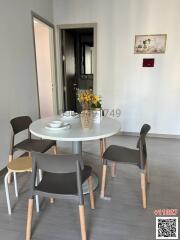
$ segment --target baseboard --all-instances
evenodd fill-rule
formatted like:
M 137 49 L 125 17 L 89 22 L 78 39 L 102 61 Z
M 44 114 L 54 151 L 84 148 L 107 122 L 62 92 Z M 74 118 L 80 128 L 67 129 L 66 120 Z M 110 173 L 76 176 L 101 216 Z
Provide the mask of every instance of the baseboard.
M 149 132 L 148 137 L 159 138 L 163 138 L 176 139 L 180 139 L 180 135 L 166 134 L 162 134 L 150 133 Z M 139 133 L 137 132 L 124 132 L 126 131 L 118 133 L 121 135 L 132 136 L 139 136 Z

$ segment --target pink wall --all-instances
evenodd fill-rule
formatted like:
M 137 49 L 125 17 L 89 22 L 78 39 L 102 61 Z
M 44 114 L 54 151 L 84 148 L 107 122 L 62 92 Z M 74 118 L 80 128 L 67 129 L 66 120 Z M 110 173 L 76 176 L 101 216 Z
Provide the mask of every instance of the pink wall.
M 46 25 L 42 23 L 37 21 L 38 22 L 34 24 L 35 26 L 35 33 L 36 53 L 37 66 L 38 78 L 39 98 L 40 100 L 40 114 L 41 118 L 53 115 L 53 105 L 52 84 L 52 76 L 50 48 L 50 39 L 51 29 Z

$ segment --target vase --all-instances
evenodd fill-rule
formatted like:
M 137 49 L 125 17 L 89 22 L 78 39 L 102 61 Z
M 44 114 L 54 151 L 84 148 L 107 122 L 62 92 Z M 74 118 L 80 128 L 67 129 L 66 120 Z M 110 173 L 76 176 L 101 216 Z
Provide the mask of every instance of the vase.
M 93 122 L 98 123 L 100 123 L 102 119 L 102 109 L 98 108 L 97 108 L 93 110 Z
M 88 129 L 92 127 L 93 121 L 93 115 L 92 111 L 88 110 L 83 110 L 81 113 L 80 118 L 81 116 L 81 120 L 82 128 Z

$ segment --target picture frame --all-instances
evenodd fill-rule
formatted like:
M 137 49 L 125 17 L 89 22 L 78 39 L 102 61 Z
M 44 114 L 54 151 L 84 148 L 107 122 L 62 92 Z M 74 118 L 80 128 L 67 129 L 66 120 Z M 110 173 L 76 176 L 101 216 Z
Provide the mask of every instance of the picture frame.
M 154 34 L 150 35 L 135 35 L 134 53 L 135 54 L 164 54 L 166 50 L 166 48 L 167 34 Z

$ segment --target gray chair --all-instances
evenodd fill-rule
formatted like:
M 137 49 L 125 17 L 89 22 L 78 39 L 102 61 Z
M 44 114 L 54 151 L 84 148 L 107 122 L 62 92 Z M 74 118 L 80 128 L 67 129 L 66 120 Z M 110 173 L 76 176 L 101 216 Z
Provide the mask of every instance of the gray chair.
M 107 168 L 108 161 L 112 161 L 112 175 L 114 178 L 115 174 L 115 166 L 116 162 L 132 164 L 138 166 L 141 172 L 141 182 L 142 198 L 143 208 L 146 208 L 147 204 L 146 197 L 146 185 L 149 181 L 149 174 L 147 158 L 147 154 L 146 143 L 145 138 L 151 127 L 147 124 L 144 124 L 141 129 L 139 138 L 137 144 L 137 148 L 133 149 L 125 147 L 113 145 L 109 146 L 106 150 L 103 155 L 103 165 L 102 178 L 101 193 L 101 197 L 104 199 Z
M 86 230 L 85 217 L 84 200 L 82 188 L 82 185 L 85 180 L 88 180 L 88 184 L 90 196 L 90 204 L 92 209 L 94 209 L 94 197 L 92 185 L 92 180 L 91 173 L 92 169 L 88 166 L 84 166 L 80 155 L 53 155 L 37 153 L 33 152 L 32 155 L 33 162 L 32 175 L 32 180 L 29 200 L 28 205 L 27 227 L 26 230 L 26 240 L 30 240 L 31 238 L 32 217 L 33 209 L 33 200 L 36 195 L 46 197 L 64 199 L 69 200 L 67 199 L 75 200 L 79 206 L 80 223 L 81 229 L 82 240 L 86 240 Z M 43 173 L 42 179 L 40 183 L 36 186 L 35 182 L 39 168 Z
M 24 151 L 29 153 L 29 157 L 31 155 L 31 151 L 34 151 L 43 153 L 47 151 L 52 147 L 53 147 L 54 153 L 55 155 L 57 152 L 56 141 L 48 140 L 36 139 L 32 139 L 31 134 L 29 130 L 29 127 L 32 122 L 31 118 L 28 116 L 18 116 L 20 117 L 13 118 L 10 122 L 13 131 L 12 133 L 12 137 L 10 146 L 9 157 L 9 161 L 10 163 L 13 159 L 14 152 L 20 150 Z M 15 136 L 19 133 L 25 131 L 25 129 L 28 133 L 28 138 L 16 144 L 15 143 Z M 10 178 L 11 176 L 10 174 L 8 182 L 10 182 Z
M 43 153 L 50 149 L 52 147 L 54 147 L 54 153 L 56 153 L 56 141 L 48 140 L 37 139 L 33 139 L 31 138 L 31 134 L 29 130 L 29 127 L 32 122 L 31 118 L 28 116 L 20 116 L 11 120 L 10 123 L 12 127 L 13 131 L 12 140 L 10 148 L 10 157 L 9 155 L 10 161 L 13 157 L 13 155 L 16 150 L 22 150 L 30 153 L 32 151 L 40 152 Z M 24 140 L 17 144 L 14 144 L 14 141 L 15 135 L 23 131 L 26 130 L 28 131 L 28 138 Z

